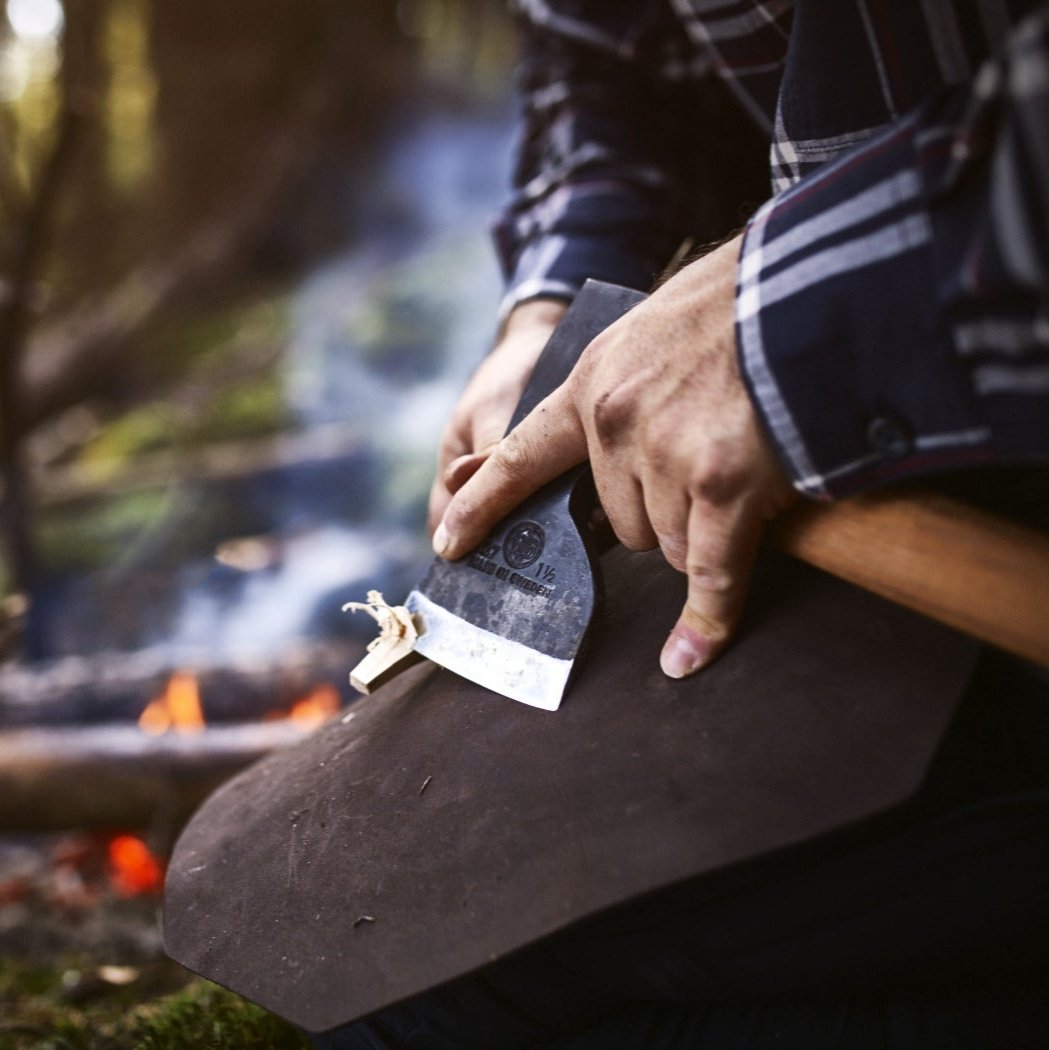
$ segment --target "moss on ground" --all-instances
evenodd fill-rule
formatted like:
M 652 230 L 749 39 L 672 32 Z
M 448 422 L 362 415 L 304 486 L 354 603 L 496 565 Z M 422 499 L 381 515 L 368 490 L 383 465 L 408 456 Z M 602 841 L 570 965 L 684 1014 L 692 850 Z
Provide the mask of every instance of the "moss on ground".
M 266 1011 L 211 983 L 191 976 L 173 963 L 165 962 L 135 970 L 87 966 L 73 959 L 52 967 L 9 960 L 0 960 L 0 1050 L 171 1050 L 176 1047 L 209 1050 L 305 1050 L 311 1045 L 296 1029 Z

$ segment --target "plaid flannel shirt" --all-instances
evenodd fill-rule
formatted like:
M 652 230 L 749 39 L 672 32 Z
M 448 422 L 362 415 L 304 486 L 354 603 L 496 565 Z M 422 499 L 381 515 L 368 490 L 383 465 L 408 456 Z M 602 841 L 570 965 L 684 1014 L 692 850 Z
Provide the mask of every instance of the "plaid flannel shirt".
M 680 137 L 702 85 L 720 77 L 770 139 L 771 198 L 752 216 L 745 233 L 737 291 L 737 331 L 742 373 L 796 488 L 816 498 L 843 495 L 911 475 L 979 464 L 1049 458 L 1049 3 L 976 0 L 515 0 L 526 40 L 519 76 L 526 110 L 512 197 L 496 225 L 496 238 L 509 282 L 504 311 L 532 296 L 570 297 L 587 276 L 648 287 L 688 228 L 690 207 L 704 194 L 681 163 Z M 716 162 L 720 142 L 698 144 Z

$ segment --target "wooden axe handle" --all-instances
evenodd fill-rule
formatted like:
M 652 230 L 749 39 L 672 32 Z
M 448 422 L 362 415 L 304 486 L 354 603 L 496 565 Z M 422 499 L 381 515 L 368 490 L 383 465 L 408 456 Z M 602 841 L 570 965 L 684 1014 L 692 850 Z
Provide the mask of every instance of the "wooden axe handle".
M 806 562 L 1010 652 L 1049 668 L 1049 536 L 946 497 L 911 493 L 905 495 L 879 494 L 827 504 L 804 503 L 773 523 L 768 533 L 775 546 Z

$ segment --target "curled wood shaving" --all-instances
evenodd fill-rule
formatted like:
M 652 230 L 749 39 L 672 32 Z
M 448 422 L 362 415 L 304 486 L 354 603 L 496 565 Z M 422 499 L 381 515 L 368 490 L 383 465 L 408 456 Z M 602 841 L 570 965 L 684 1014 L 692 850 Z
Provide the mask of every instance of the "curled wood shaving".
M 368 590 L 365 602 L 348 602 L 341 607 L 344 612 L 364 612 L 378 623 L 381 635 L 369 643 L 367 651 L 372 651 L 384 644 L 405 639 L 409 645 L 415 641 L 418 633 L 411 614 L 405 606 L 390 606 L 378 590 Z
M 365 602 L 348 602 L 342 606 L 343 611 L 354 612 L 361 611 L 372 617 L 379 624 L 380 634 L 367 645 L 367 656 L 351 671 L 350 679 L 355 688 L 366 693 L 419 659 L 413 648 L 419 629 L 411 613 L 405 606 L 391 606 L 377 590 L 369 590 Z

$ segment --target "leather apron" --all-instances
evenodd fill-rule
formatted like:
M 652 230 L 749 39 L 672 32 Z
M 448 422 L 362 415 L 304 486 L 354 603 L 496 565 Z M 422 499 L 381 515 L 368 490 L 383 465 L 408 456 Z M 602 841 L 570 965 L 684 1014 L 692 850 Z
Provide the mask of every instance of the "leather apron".
M 165 909 L 165 946 L 175 960 L 309 1030 L 325 1031 L 465 973 L 614 905 L 828 834 L 895 807 L 917 791 L 968 680 L 978 646 L 955 633 L 780 554 L 762 554 L 739 638 L 709 669 L 687 680 L 671 681 L 658 670 L 658 652 L 685 599 L 684 580 L 655 553 L 635 555 L 617 547 L 602 558 L 607 600 L 589 654 L 558 712 L 542 711 L 499 697 L 426 662 L 399 677 L 290 750 L 275 753 L 233 779 L 207 800 L 184 830 L 169 867 Z

